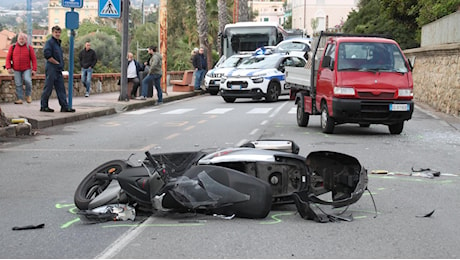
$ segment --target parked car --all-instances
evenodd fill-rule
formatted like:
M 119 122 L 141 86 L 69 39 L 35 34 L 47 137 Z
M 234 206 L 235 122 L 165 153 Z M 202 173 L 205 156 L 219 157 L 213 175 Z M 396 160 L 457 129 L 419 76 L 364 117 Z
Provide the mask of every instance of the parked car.
M 231 70 L 223 76 L 220 82 L 220 93 L 225 102 L 232 103 L 238 98 L 251 98 L 257 100 L 264 98 L 269 102 L 277 101 L 280 95 L 289 95 L 289 90 L 285 85 L 285 66 L 304 67 L 307 61 L 302 57 L 280 53 L 273 53 L 253 56 L 244 61 L 234 69 Z
M 205 76 L 205 86 L 208 92 L 212 95 L 217 95 L 219 91 L 221 77 L 226 73 L 231 70 L 237 66 L 243 61 L 251 56 L 250 54 L 237 54 L 230 57 L 221 62 L 217 63 L 215 67 L 207 72 Z
M 275 47 L 272 51 L 275 53 L 288 53 L 292 55 L 302 56 L 308 60 L 308 55 L 306 55 L 307 53 L 311 51 L 311 47 L 312 39 L 310 38 L 291 38 L 285 40 L 281 42 L 277 45 Z

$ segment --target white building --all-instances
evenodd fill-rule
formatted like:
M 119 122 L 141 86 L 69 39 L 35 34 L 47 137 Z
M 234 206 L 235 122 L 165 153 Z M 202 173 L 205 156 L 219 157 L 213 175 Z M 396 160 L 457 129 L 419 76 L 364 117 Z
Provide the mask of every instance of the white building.
M 285 10 L 283 6 L 285 1 L 276 1 L 260 0 L 258 1 L 248 1 L 249 9 L 251 9 L 256 16 L 253 21 L 256 22 L 275 22 L 281 25 L 284 23 L 284 18 Z
M 333 28 L 340 25 L 347 20 L 348 15 L 353 9 L 357 11 L 359 0 L 290 0 L 292 7 L 292 29 L 300 29 L 306 31 L 307 34 L 311 35 L 315 32 L 327 29 L 325 28 Z

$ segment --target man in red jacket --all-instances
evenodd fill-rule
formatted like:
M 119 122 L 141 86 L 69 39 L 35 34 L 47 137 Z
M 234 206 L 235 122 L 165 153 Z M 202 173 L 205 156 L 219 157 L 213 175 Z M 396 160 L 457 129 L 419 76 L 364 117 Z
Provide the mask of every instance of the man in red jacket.
M 23 33 L 19 33 L 17 38 L 17 42 L 10 47 L 6 59 L 6 68 L 10 74 L 14 74 L 16 89 L 17 100 L 13 103 L 18 104 L 23 104 L 23 80 L 26 86 L 25 89 L 26 99 L 27 103 L 31 103 L 32 99 L 31 97 L 32 85 L 32 81 L 31 77 L 36 74 L 37 68 L 37 62 L 35 53 L 32 47 L 27 44 L 27 35 Z

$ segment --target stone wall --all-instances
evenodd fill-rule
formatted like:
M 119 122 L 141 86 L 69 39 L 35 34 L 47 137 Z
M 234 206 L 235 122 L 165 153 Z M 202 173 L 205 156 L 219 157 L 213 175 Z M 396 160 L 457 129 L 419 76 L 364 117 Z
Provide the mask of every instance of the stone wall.
M 415 59 L 415 67 L 413 72 L 414 88 L 414 100 L 423 102 L 438 110 L 450 115 L 460 116 L 460 43 L 454 44 L 448 44 L 418 48 L 404 51 L 407 58 L 411 60 Z
M 92 83 L 91 88 L 92 93 L 100 93 L 119 92 L 121 87 L 117 84 L 120 77 L 120 73 L 110 73 L 102 74 L 94 73 L 92 76 Z M 16 99 L 16 89 L 13 75 L 0 75 L 0 104 L 5 103 L 14 102 Z M 32 77 L 32 100 L 40 100 L 45 81 L 45 75 L 42 74 Z M 81 74 L 74 74 L 73 87 L 73 97 L 84 96 L 85 92 L 85 88 L 81 82 Z M 168 73 L 168 86 L 169 84 L 169 80 L 178 79 L 182 79 L 183 71 L 172 71 Z M 68 75 L 64 75 L 64 81 L 66 90 L 68 90 Z M 57 98 L 54 89 L 50 98 Z

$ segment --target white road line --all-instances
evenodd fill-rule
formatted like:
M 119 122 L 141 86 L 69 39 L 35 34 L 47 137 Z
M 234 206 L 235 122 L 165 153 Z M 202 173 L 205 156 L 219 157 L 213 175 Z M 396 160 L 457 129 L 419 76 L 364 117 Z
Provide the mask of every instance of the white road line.
M 251 109 L 251 110 L 246 113 L 248 114 L 266 114 L 270 112 L 272 108 L 255 108 Z
M 133 227 L 129 229 L 126 233 L 121 236 L 115 241 L 110 245 L 102 252 L 97 256 L 94 258 L 99 259 L 111 259 L 123 249 L 130 244 L 130 242 L 134 240 L 141 233 L 145 230 L 148 225 L 148 224 L 152 224 L 154 220 L 151 216 L 147 220 L 142 223 L 139 223 L 140 227 Z
M 188 108 L 184 109 L 177 109 L 162 113 L 160 114 L 183 114 L 194 110 L 196 109 L 191 108 Z
M 256 128 L 257 129 L 252 130 L 249 134 L 250 135 L 254 135 L 260 130 Z
M 276 116 L 274 115 L 278 114 L 281 109 L 287 104 L 288 104 L 288 102 L 284 102 L 283 104 L 276 108 L 274 112 L 270 114 L 269 118 L 270 116 L 270 118 Z
M 234 109 L 235 108 L 218 108 L 214 109 L 204 113 L 202 114 L 223 114 L 228 112 Z
M 288 113 L 289 114 L 296 114 L 297 112 L 297 108 L 291 108 Z
M 132 111 L 126 112 L 123 114 L 128 115 L 140 115 L 152 112 L 159 110 L 160 109 L 149 108 L 151 109 L 144 109 Z

